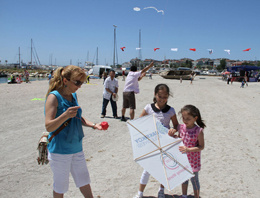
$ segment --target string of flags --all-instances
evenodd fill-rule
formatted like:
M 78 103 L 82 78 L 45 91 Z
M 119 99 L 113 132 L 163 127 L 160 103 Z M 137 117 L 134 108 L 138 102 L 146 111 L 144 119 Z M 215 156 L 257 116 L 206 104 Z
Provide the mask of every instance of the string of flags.
M 178 51 L 178 48 L 172 48 L 169 50 L 176 52 Z M 189 48 L 190 51 L 192 51 L 196 52 L 198 50 L 195 48 Z M 230 55 L 231 50 L 229 49 L 224 49 L 224 51 L 228 53 Z M 213 52 L 213 49 L 207 49 L 209 53 L 210 54 L 214 53 Z M 119 48 L 123 51 L 125 51 L 126 47 L 121 47 Z M 250 49 L 252 48 L 248 48 L 242 51 L 244 51 L 244 52 L 252 50 Z M 154 48 L 155 49 L 153 49 L 155 53 L 157 50 L 160 50 L 160 48 Z M 143 48 L 136 48 L 136 50 L 140 50 Z

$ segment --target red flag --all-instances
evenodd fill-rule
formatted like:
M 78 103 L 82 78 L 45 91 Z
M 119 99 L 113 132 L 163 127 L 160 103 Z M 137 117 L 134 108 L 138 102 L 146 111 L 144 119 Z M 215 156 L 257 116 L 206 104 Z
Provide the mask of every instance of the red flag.
M 196 51 L 196 48 L 191 48 L 188 50 L 195 51 Z
M 154 48 L 154 51 L 161 49 L 159 48 Z
M 252 49 L 250 48 L 246 49 L 242 51 L 248 51 Z
M 119 48 L 123 51 L 124 51 L 125 47 L 123 47 Z

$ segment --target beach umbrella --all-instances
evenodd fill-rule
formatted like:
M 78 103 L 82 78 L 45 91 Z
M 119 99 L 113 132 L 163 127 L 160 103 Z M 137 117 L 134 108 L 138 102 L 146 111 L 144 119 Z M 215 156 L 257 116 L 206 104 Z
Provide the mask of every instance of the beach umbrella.
M 224 75 L 229 74 L 231 73 L 227 71 L 223 73 Z
M 182 139 L 178 138 L 173 138 L 168 135 L 168 129 L 163 126 L 153 115 L 148 115 L 143 117 L 133 120 L 126 122 L 131 136 L 131 138 L 134 160 L 155 178 L 159 182 L 167 188 L 171 190 L 180 185 L 187 180 L 194 176 L 186 154 L 182 154 L 179 150 L 179 146 L 183 146 Z

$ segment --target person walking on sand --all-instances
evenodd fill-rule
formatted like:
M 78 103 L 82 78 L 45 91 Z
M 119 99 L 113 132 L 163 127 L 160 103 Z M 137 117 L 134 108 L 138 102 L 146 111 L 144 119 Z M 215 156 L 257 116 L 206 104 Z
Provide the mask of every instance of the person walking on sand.
M 125 81 L 125 68 L 122 72 L 122 81 Z
M 130 71 L 127 76 L 126 78 L 125 85 L 123 93 L 123 101 L 122 116 L 121 121 L 126 121 L 125 115 L 126 109 L 126 108 L 130 108 L 130 119 L 134 119 L 134 112 L 136 107 L 135 94 L 138 94 L 139 92 L 139 86 L 138 81 L 139 81 L 145 76 L 146 72 L 147 71 L 153 66 L 153 62 L 152 62 L 142 70 L 141 71 L 137 71 L 137 67 L 135 66 L 131 66 Z
M 90 185 L 90 179 L 82 146 L 82 141 L 84 136 L 82 126 L 92 127 L 94 129 L 102 130 L 101 124 L 96 124 L 82 117 L 82 110 L 78 103 L 76 92 L 79 89 L 86 79 L 86 73 L 79 67 L 71 65 L 64 68 L 60 67 L 54 72 L 54 76 L 50 81 L 49 89 L 46 96 L 45 111 L 45 126 L 47 131 L 50 132 L 48 139 L 62 126 L 64 127 L 52 140 L 48 145 L 48 159 L 50 162 L 50 166 L 53 173 L 53 198 L 63 198 L 64 194 L 68 191 L 69 185 L 69 175 L 71 174 L 77 187 L 78 187 L 85 198 L 93 198 L 93 197 Z
M 201 168 L 201 152 L 204 148 L 204 135 L 203 130 L 206 126 L 203 121 L 201 117 L 201 115 L 199 109 L 192 105 L 187 105 L 182 108 L 180 112 L 182 116 L 183 124 L 178 125 L 179 137 L 183 139 L 183 142 L 184 146 L 179 146 L 179 151 L 183 153 L 186 153 L 194 174 L 195 175 L 191 180 L 193 187 L 194 192 L 194 196 L 195 198 L 199 198 L 200 189 L 200 185 L 199 181 L 198 174 Z M 187 198 L 188 182 L 188 180 L 182 184 L 182 198 Z M 169 135 L 173 136 L 174 134 L 169 133 Z
M 103 85 L 107 77 L 107 72 L 105 70 L 102 75 L 103 81 Z
M 117 96 L 118 90 L 119 84 L 118 86 L 118 81 L 115 77 L 115 72 L 114 70 L 110 70 L 109 75 L 108 79 L 107 77 L 104 83 L 103 100 L 102 110 L 101 114 L 101 118 L 104 118 L 106 114 L 106 109 L 109 102 L 110 101 L 113 113 L 113 117 L 117 119 L 118 118 L 117 113 L 117 105 L 115 100 L 114 102 L 114 98 L 118 97 Z
M 26 83 L 30 82 L 29 79 L 29 72 L 26 70 L 24 70 L 25 81 Z
M 178 122 L 174 108 L 168 105 L 167 106 L 168 97 L 170 96 L 170 92 L 169 87 L 165 84 L 158 84 L 155 88 L 154 93 L 154 97 L 153 101 L 154 103 L 146 105 L 141 114 L 140 117 L 153 114 L 162 124 L 170 130 L 167 132 L 173 136 L 177 131 Z M 142 198 L 144 190 L 148 182 L 150 175 L 146 170 L 144 170 L 141 177 L 140 182 L 138 193 L 134 198 Z M 158 192 L 158 198 L 165 198 L 164 191 L 164 187 L 165 186 L 161 185 Z M 174 127 L 175 128 L 170 128 L 170 123 L 171 121 Z

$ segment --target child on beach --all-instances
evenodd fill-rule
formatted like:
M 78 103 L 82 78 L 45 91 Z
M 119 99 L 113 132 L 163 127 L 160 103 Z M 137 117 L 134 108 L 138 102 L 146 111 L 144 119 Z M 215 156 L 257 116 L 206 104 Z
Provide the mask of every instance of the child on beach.
M 194 196 L 195 198 L 199 198 L 200 186 L 198 176 L 198 172 L 200 171 L 201 165 L 200 158 L 201 160 L 200 153 L 202 152 L 200 151 L 204 149 L 204 137 L 203 130 L 206 126 L 203 121 L 201 117 L 199 109 L 192 105 L 186 105 L 181 109 L 180 113 L 181 113 L 184 124 L 180 124 L 177 128 L 179 132 L 179 137 L 183 139 L 183 142 L 184 146 L 180 146 L 179 148 L 180 152 L 185 153 L 187 153 L 187 156 L 190 164 L 195 175 L 191 180 L 193 186 L 194 192 Z M 183 198 L 187 198 L 188 180 L 182 184 L 182 196 Z M 174 134 L 169 132 L 169 135 L 173 136 Z
M 141 114 L 140 117 L 142 117 L 146 115 L 154 114 L 157 119 L 166 127 L 169 129 L 169 134 L 173 134 L 177 132 L 178 121 L 177 120 L 176 114 L 174 108 L 168 105 L 167 106 L 167 101 L 170 94 L 169 87 L 165 84 L 159 84 L 155 87 L 154 94 L 154 100 L 153 98 L 154 103 L 146 105 Z M 150 174 L 145 170 L 144 170 L 141 177 L 140 182 L 138 194 L 133 198 L 142 198 L 143 196 L 143 192 L 148 182 Z M 158 198 L 165 198 L 164 191 L 164 186 L 161 185 L 159 189 L 158 196 Z M 174 127 L 175 128 L 170 128 L 170 122 L 171 120 Z

